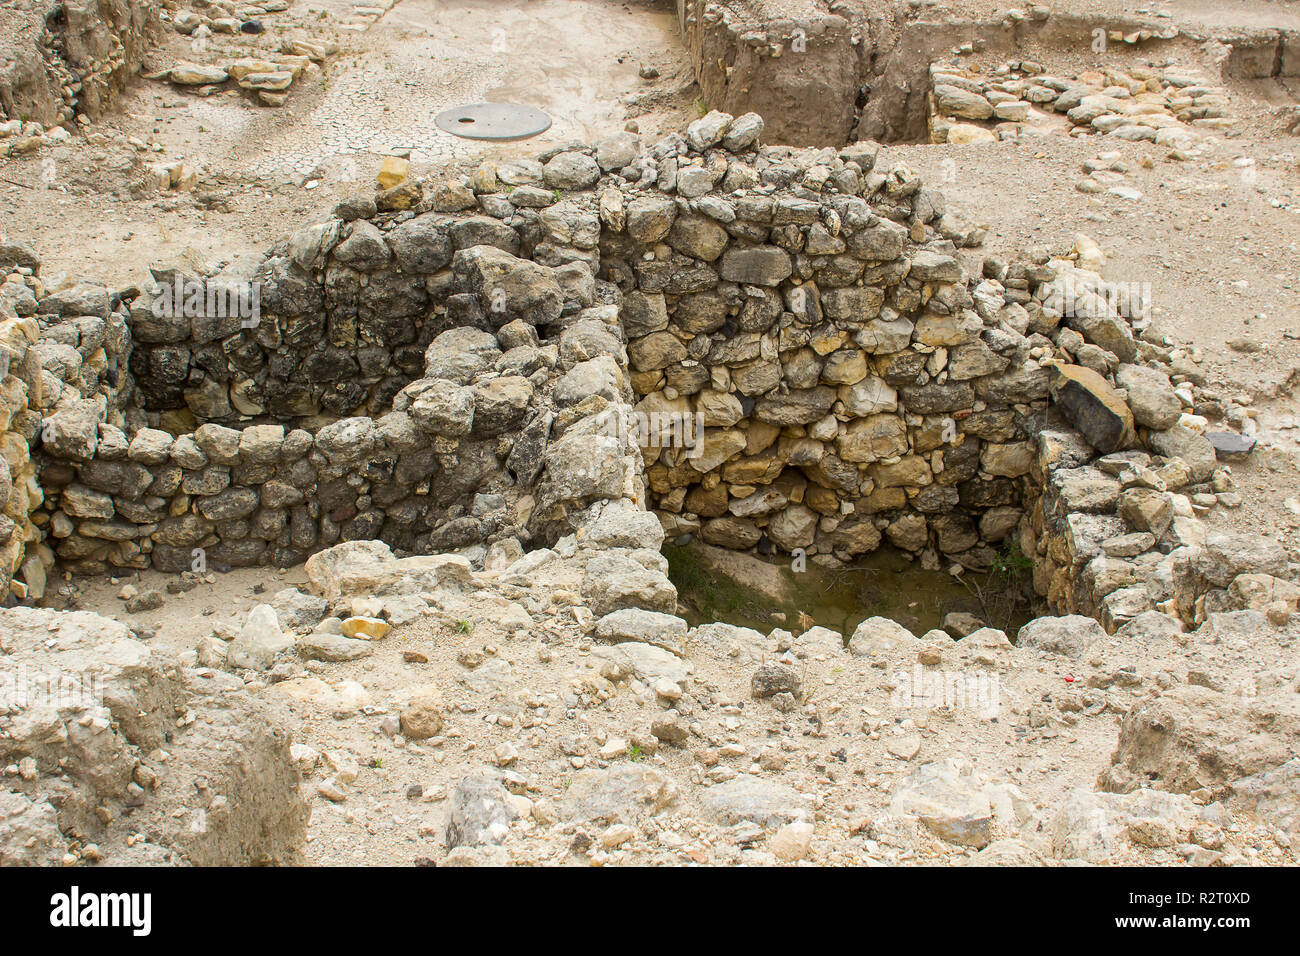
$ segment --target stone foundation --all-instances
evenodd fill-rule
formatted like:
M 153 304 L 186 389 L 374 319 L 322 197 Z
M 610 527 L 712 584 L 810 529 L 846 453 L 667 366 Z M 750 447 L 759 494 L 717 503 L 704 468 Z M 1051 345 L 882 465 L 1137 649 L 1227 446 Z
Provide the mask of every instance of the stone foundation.
M 877 170 L 874 145 L 818 150 L 760 146 L 761 118 L 713 113 L 643 151 L 631 135 L 478 170 L 465 180 L 412 183 L 343 203 L 332 218 L 292 233 L 252 272 L 263 310 L 252 322 L 156 308 L 178 277 L 158 271 L 158 287 L 124 298 L 88 283 L 44 290 L 30 249 L 10 247 L 14 272 L 1 290 L 12 342 L 11 478 L 9 560 L 19 591 L 38 590 L 54 557 L 77 570 L 293 565 L 335 542 L 380 538 L 405 553 L 459 550 L 480 562 L 491 545 L 519 554 L 585 528 L 609 501 L 656 513 L 664 532 L 734 549 L 781 550 L 836 567 L 887 542 L 926 559 L 986 570 L 1013 544 L 1036 561 L 1035 583 L 1053 608 L 1099 616 L 1110 629 L 1155 606 L 1192 621 L 1205 611 L 1166 583 L 1205 539 L 1188 497 L 1229 488 L 1196 406 L 1199 374 L 1149 324 L 1146 300 L 1089 272 L 1097 251 L 1082 240 L 1072 259 L 984 263 L 969 276 L 955 255 L 983 233 L 946 215 L 944 199 L 904 166 Z M 202 290 L 233 278 L 187 277 Z

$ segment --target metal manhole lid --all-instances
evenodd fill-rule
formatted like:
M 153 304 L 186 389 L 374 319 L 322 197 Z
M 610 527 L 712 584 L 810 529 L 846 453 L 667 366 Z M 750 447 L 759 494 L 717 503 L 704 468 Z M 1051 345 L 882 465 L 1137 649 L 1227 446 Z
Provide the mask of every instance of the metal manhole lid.
M 552 120 L 548 114 L 535 108 L 513 104 L 497 103 L 478 103 L 444 111 L 435 116 L 435 123 L 440 129 L 463 138 L 482 140 L 512 140 L 533 137 L 551 128 Z

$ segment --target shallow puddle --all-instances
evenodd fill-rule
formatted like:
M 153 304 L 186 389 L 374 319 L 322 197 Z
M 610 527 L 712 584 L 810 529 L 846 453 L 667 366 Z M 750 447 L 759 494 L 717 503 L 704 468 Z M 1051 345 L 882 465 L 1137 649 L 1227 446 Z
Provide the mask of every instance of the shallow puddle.
M 885 547 L 845 568 L 829 570 L 808 562 L 804 570 L 795 571 L 789 558 L 778 560 L 731 552 L 694 542 L 685 546 L 666 544 L 662 550 L 670 565 L 669 575 L 679 592 L 679 612 L 692 626 L 717 620 L 766 632 L 780 626 L 796 633 L 818 624 L 848 635 L 865 619 L 876 615 L 896 620 L 918 635 L 940 626 L 948 613 L 965 612 L 1013 637 L 1020 627 L 1034 616 L 1027 560 L 1009 555 L 1003 570 L 979 574 L 965 573 L 958 579 L 945 570 L 929 571 L 901 551 Z

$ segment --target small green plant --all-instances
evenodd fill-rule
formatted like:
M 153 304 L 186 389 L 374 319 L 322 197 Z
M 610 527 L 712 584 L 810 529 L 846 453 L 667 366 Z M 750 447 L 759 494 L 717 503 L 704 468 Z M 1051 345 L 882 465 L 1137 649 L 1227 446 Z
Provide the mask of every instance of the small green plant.
M 733 620 L 743 609 L 751 610 L 752 594 L 730 578 L 714 574 L 702 566 L 696 553 L 688 547 L 667 546 L 662 550 L 670 565 L 669 576 L 676 586 L 680 594 L 694 595 L 693 608 L 704 620 Z M 698 606 L 702 597 L 706 606 Z
M 371 758 L 368 765 L 373 769 L 381 769 L 384 765 L 384 758 L 376 756 Z
M 992 573 L 1012 579 L 1019 579 L 1024 573 L 1032 572 L 1033 566 L 1032 560 L 1021 552 L 1018 544 L 1013 542 L 995 553 L 991 568 Z
M 458 634 L 467 635 L 472 634 L 474 630 L 474 623 L 466 619 L 459 619 L 456 624 L 456 631 Z
M 645 759 L 645 755 L 638 745 L 633 744 L 628 747 L 626 754 L 627 758 L 630 762 L 637 763 Z
M 703 117 L 708 113 L 708 109 L 703 98 L 701 97 L 697 97 L 694 102 L 694 106 L 698 116 Z
M 562 197 L 562 192 L 559 188 L 553 190 L 553 195 L 556 202 L 561 201 Z
M 1024 554 L 1016 543 L 1012 542 L 995 552 L 983 584 L 963 577 L 958 578 L 980 603 L 983 620 L 992 626 L 1005 630 L 1009 627 L 1018 608 L 1029 601 L 1025 593 L 1033 567 L 1033 560 Z

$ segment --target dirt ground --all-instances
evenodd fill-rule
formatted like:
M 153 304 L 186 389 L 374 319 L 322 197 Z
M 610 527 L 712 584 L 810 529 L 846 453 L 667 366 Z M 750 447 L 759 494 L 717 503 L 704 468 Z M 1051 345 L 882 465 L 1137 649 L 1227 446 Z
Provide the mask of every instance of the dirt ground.
M 283 37 L 329 38 L 341 47 L 314 79 L 297 82 L 283 108 L 260 107 L 237 91 L 204 99 L 161 81 L 134 80 L 121 115 L 87 127 L 105 138 L 100 145 L 82 140 L 0 164 L 0 231 L 39 242 L 46 274 L 88 272 L 122 288 L 145 278 L 149 264 L 227 262 L 261 252 L 289 226 L 328 212 L 343 194 L 369 188 L 385 154 L 409 154 L 414 176 L 501 155 L 534 154 L 550 146 L 609 135 L 635 120 L 648 142 L 694 118 L 692 80 L 670 8 L 647 0 L 402 0 L 377 17 L 357 17 L 349 0 L 300 0 L 283 13 L 270 15 L 267 33 L 255 37 L 212 35 L 203 54 L 195 54 L 191 39 L 168 29 L 166 44 L 146 61 L 146 69 L 163 69 L 180 60 L 219 61 L 276 50 Z M 454 137 L 434 127 L 435 114 L 461 104 L 504 100 L 536 107 L 553 116 L 551 130 L 522 144 L 496 145 Z M 199 184 L 194 193 L 165 192 L 133 198 L 129 189 L 144 160 L 183 161 L 199 166 Z M 54 182 L 45 187 L 46 159 L 53 160 Z M 651 81 L 639 78 L 642 66 L 658 74 Z
M 0 164 L 0 227 L 39 244 L 47 272 L 92 272 L 121 287 L 141 279 L 149 263 L 227 261 L 259 252 L 289 225 L 307 221 L 371 179 L 385 153 L 408 150 L 416 174 L 488 157 L 535 154 L 554 144 L 615 132 L 635 120 L 646 142 L 694 117 L 696 93 L 669 6 L 640 0 L 397 0 L 380 16 L 359 16 L 347 0 L 298 1 L 263 39 L 213 37 L 223 52 L 278 43 L 280 33 L 334 38 L 341 48 L 311 88 L 296 84 L 284 108 L 258 108 L 238 95 L 200 99 L 156 81 L 136 80 L 123 115 L 89 127 L 102 136 Z M 1208 524 L 1274 535 L 1288 548 L 1300 547 L 1300 420 L 1291 387 L 1300 369 L 1300 145 L 1276 111 L 1296 101 L 1282 85 L 1227 83 L 1238 126 L 1208 138 L 1189 159 L 1172 159 L 1167 148 L 1100 137 L 1059 136 L 967 146 L 889 145 L 877 165 L 907 164 L 944 189 L 950 207 L 990 227 L 984 248 L 964 252 L 967 265 L 1040 246 L 1064 253 L 1080 232 L 1096 240 L 1109 259 L 1105 277 L 1150 284 L 1158 322 L 1226 393 L 1249 392 L 1258 411 L 1259 449 L 1249 462 L 1231 466 L 1242 503 L 1209 514 Z M 370 710 L 325 720 L 307 705 L 279 702 L 304 742 L 319 752 L 345 751 L 363 768 L 348 801 L 316 798 L 309 852 L 314 863 L 394 863 L 439 855 L 449 787 L 506 741 L 518 748 L 534 801 L 562 802 L 567 781 L 610 740 L 633 728 L 644 733 L 660 707 L 633 686 L 572 717 L 561 699 L 571 678 L 597 668 L 575 625 L 553 606 L 547 639 L 520 637 L 498 625 L 501 598 L 445 606 L 434 618 L 399 629 L 362 662 L 308 666 L 329 681 L 356 680 L 367 689 Z M 810 662 L 804 682 L 823 686 L 813 713 L 780 718 L 745 703 L 751 665 L 701 657 L 694 750 L 661 749 L 652 764 L 687 782 L 729 764 L 744 769 L 765 750 L 781 750 L 796 769 L 781 778 L 810 797 L 823 827 L 818 862 L 958 861 L 963 852 L 936 840 L 893 850 L 831 839 L 886 804 L 892 780 L 930 755 L 960 749 L 1048 807 L 1072 787 L 1091 787 L 1109 759 L 1121 713 L 1165 671 L 1210 670 L 1229 684 L 1259 670 L 1293 669 L 1294 651 L 1278 635 L 1249 653 L 1216 644 L 1127 651 L 1143 682 L 1103 693 L 1071 724 L 1031 728 L 1032 701 L 1076 676 L 1046 672 L 1022 654 L 1005 671 L 1014 718 L 1001 724 L 944 717 L 894 724 L 878 732 L 919 742 L 911 757 L 848 749 L 837 739 L 883 713 L 889 690 L 883 673 L 825 660 Z M 305 585 L 303 569 L 233 571 L 143 614 L 127 615 L 116 595 L 123 581 L 80 580 L 62 585 L 77 605 L 154 630 L 158 647 L 187 651 L 219 621 L 238 626 L 250 609 L 281 588 Z M 1054 9 L 1151 17 L 1190 28 L 1300 27 L 1300 6 L 1254 0 L 1064 0 Z M 547 110 L 556 120 L 549 132 L 525 143 L 494 147 L 450 137 L 433 127 L 433 115 L 454 104 L 506 98 Z M 611 850 L 610 861 L 645 862 L 741 859 L 741 845 L 686 820 Z M 452 732 L 437 747 L 395 742 L 379 726 L 404 697 L 429 683 L 446 687 Z M 130 195 L 141 157 L 190 160 L 202 170 L 196 194 Z M 1084 164 L 1105 151 L 1125 161 L 1137 200 L 1077 191 Z M 521 860 L 572 862 L 567 834 L 545 827 L 509 845 Z M 1025 50 L 1060 75 L 1098 66 L 1088 50 Z M 1217 84 L 1209 54 L 1189 43 L 1163 49 L 1158 63 L 1200 71 Z M 1244 832 L 1232 838 L 1241 859 L 1280 863 L 1287 851 Z M 933 7 L 981 17 L 1004 8 L 988 0 L 963 0 Z M 191 56 L 188 39 L 171 34 L 153 67 Z M 511 662 L 507 668 L 466 667 L 459 659 L 463 650 Z M 135 585 L 164 588 L 169 579 L 149 571 Z M 59 173 L 49 189 L 41 181 L 47 155 Z M 1144 59 L 1125 52 L 1105 59 L 1119 66 Z M 404 660 L 409 649 L 425 653 L 427 664 Z M 1141 862 L 1176 862 L 1172 851 Z
M 996 718 L 974 706 L 900 706 L 897 691 L 912 679 L 915 651 L 885 662 L 814 647 L 796 665 L 808 699 L 791 713 L 749 696 L 756 653 L 697 642 L 688 646 L 689 688 L 679 701 L 666 700 L 642 674 L 615 676 L 563 596 L 579 583 L 560 574 L 541 579 L 526 595 L 492 583 L 465 594 L 440 594 L 429 613 L 373 642 L 373 655 L 350 663 L 309 662 L 282 684 L 249 684 L 306 749 L 302 764 L 313 806 L 306 857 L 314 865 L 402 865 L 444 858 L 453 791 L 461 778 L 492 766 L 513 775 L 510 789 L 524 799 L 497 861 L 536 865 L 762 864 L 776 862 L 760 828 L 719 819 L 706 802 L 715 785 L 745 777 L 770 782 L 785 801 L 778 812 L 802 812 L 816 827 L 806 860 L 826 865 L 957 864 L 985 859 L 932 835 L 884 828 L 893 795 L 921 764 L 955 757 L 967 761 L 1001 794 L 994 838 L 1043 848 L 1058 810 L 1074 790 L 1091 790 L 1109 763 L 1122 716 L 1155 689 L 1195 678 L 1237 695 L 1264 692 L 1293 676 L 1295 626 L 1253 637 L 1247 649 L 1240 634 L 1181 636 L 1133 642 L 1111 637 L 1076 661 L 1024 649 L 939 640 L 936 667 L 987 675 Z M 123 616 L 116 581 L 78 581 L 77 604 L 154 631 L 150 646 L 186 654 L 219 623 L 238 629 L 252 608 L 284 587 L 307 586 L 300 568 L 282 572 L 236 570 L 169 599 L 160 610 Z M 672 782 L 678 802 L 663 813 L 623 829 L 574 817 L 581 774 L 639 763 Z M 1210 861 L 1293 866 L 1295 850 L 1286 835 L 1252 820 L 1226 821 Z M 404 740 L 395 721 L 410 699 L 434 691 L 446 726 L 429 741 Z M 1112 864 L 1177 865 L 1203 853 L 1193 848 L 1122 846 L 1105 861 Z M 668 718 L 688 733 L 682 747 L 656 742 L 651 728 Z M 151 571 L 131 580 L 139 587 L 165 587 L 170 579 Z M 339 768 L 356 775 L 344 788 L 331 786 Z M 308 695 L 304 684 L 317 684 L 324 696 Z

